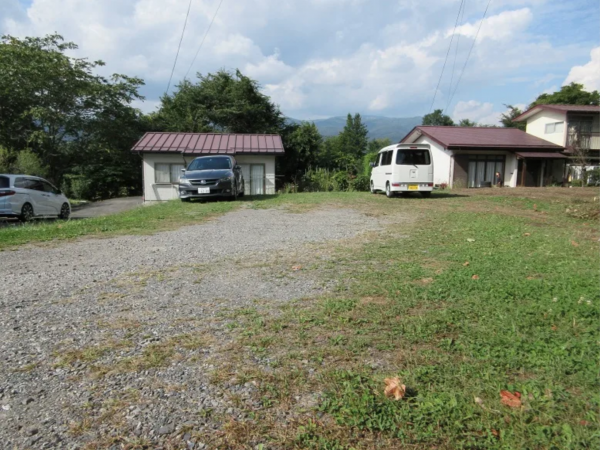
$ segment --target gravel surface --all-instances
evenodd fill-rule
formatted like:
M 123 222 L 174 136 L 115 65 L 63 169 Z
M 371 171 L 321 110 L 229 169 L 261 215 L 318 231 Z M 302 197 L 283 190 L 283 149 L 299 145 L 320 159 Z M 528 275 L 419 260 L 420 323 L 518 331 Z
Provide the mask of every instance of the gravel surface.
M 107 239 L 90 239 L 42 247 L 33 246 L 0 253 L 0 440 L 2 448 L 123 448 L 120 443 L 158 448 L 206 448 L 197 437 L 220 427 L 219 417 L 244 418 L 230 400 L 232 393 L 243 399 L 251 398 L 254 385 L 231 386 L 225 394 L 222 386 L 211 382 L 215 361 L 230 352 L 232 312 L 253 308 L 266 315 L 271 307 L 295 299 L 318 295 L 332 288 L 311 271 L 295 270 L 288 263 L 296 254 L 310 252 L 311 245 L 348 238 L 381 228 L 378 220 L 347 209 L 323 209 L 295 215 L 281 210 L 241 209 L 209 222 L 151 236 L 126 236 Z

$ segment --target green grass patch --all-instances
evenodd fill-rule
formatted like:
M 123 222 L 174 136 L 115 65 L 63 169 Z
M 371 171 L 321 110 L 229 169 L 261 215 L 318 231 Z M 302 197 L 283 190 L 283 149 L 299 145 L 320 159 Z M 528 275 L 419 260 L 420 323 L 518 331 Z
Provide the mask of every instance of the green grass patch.
M 147 234 L 176 228 L 182 226 L 199 223 L 210 217 L 228 212 L 240 206 L 238 202 L 185 203 L 178 201 L 172 201 L 149 206 L 141 206 L 129 211 L 96 218 L 64 221 L 37 221 L 21 225 L 8 226 L 0 229 L 0 250 L 24 244 L 57 240 L 73 239 L 85 236 L 104 237 L 127 234 Z

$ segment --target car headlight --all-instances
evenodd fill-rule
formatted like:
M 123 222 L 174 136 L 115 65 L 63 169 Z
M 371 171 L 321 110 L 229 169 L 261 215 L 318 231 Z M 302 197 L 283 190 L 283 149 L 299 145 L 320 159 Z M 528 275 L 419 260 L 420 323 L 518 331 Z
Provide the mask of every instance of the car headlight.
M 232 180 L 233 178 L 234 177 L 230 175 L 225 177 L 224 177 L 220 179 L 220 182 L 227 182 Z
M 190 181 L 189 180 L 184 178 L 180 178 L 179 180 L 179 184 L 182 185 L 190 185 Z

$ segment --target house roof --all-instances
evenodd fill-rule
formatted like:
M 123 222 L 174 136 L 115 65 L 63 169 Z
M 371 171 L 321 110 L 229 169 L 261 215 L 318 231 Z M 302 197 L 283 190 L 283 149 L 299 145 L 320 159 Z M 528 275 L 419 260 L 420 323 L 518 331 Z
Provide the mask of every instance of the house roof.
M 445 148 L 452 149 L 481 148 L 514 149 L 539 149 L 560 151 L 564 148 L 515 128 L 467 127 L 443 126 L 417 126 L 406 136 L 399 142 L 404 143 L 410 143 L 414 142 L 422 135 L 427 136 Z
M 272 134 L 229 134 L 209 133 L 147 132 L 134 146 L 131 151 L 140 152 L 199 154 L 284 154 L 284 149 L 281 136 Z
M 536 114 L 541 111 L 546 110 L 564 113 L 570 112 L 589 113 L 600 113 L 600 106 L 592 105 L 576 105 L 554 104 L 550 104 L 546 105 L 537 105 L 524 112 L 512 120 L 517 121 L 523 121 Z

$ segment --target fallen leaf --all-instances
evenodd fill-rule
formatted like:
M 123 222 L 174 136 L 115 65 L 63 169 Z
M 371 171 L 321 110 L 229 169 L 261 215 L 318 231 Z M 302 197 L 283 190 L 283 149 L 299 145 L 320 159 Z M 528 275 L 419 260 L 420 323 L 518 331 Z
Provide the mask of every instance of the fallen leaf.
M 467 242 L 472 242 L 470 243 L 475 242 L 475 239 L 469 238 L 468 237 Z
M 500 393 L 502 403 L 510 407 L 517 408 L 523 406 L 520 398 L 521 394 L 518 392 L 512 393 L 503 389 Z
M 531 233 L 524 233 L 523 236 L 527 237 L 531 235 Z
M 425 278 L 420 280 L 420 282 L 423 284 L 428 284 L 432 282 L 433 282 L 433 278 Z
M 470 264 L 469 261 L 467 261 L 462 265 L 466 267 L 466 266 L 470 266 L 468 265 Z
M 482 399 L 478 397 L 474 397 L 474 399 L 475 403 L 481 406 L 483 406 L 483 401 Z
M 300 265 L 295 265 L 297 266 L 292 266 L 292 270 L 295 271 L 301 270 L 302 268 L 302 266 Z
M 403 398 L 405 394 L 406 388 L 405 384 L 401 384 L 401 380 L 397 377 L 392 378 L 387 378 L 384 380 L 386 387 L 384 393 L 386 397 L 394 397 L 395 400 L 399 400 Z
M 499 435 L 499 432 L 497 430 L 493 429 L 492 428 L 491 433 L 496 437 L 500 436 Z
M 536 278 L 532 276 L 528 276 L 527 279 L 528 280 L 533 280 Z
M 573 241 L 571 241 L 571 245 L 575 247 L 579 247 L 579 244 L 577 242 Z
M 477 275 L 473 275 L 472 278 L 474 280 L 478 280 L 479 278 L 479 276 Z
M 590 424 L 588 421 L 582 420 L 578 423 L 580 423 L 580 425 L 585 426 L 591 425 Z
M 559 328 L 555 325 L 552 325 L 551 329 L 553 330 L 551 331 L 555 331 Z
M 536 211 L 537 211 L 537 204 L 534 204 L 533 206 L 533 210 Z

